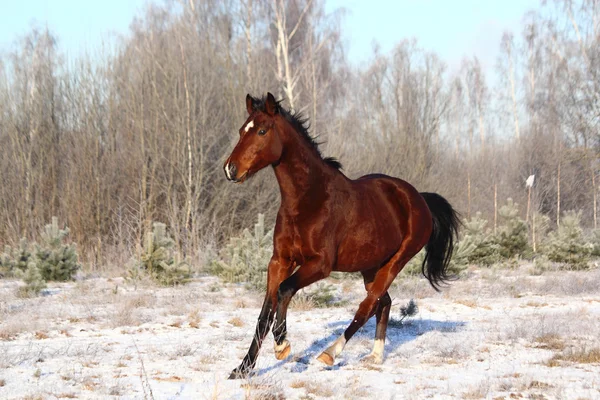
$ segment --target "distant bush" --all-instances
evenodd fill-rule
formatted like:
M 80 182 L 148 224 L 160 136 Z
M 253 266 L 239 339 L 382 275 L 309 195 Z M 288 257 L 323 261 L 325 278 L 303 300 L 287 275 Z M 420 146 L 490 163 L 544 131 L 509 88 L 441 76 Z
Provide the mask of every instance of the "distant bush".
M 6 245 L 4 253 L 0 257 L 0 271 L 3 276 L 10 277 L 22 278 L 26 285 L 21 289 L 21 294 L 30 295 L 38 294 L 46 285 L 46 281 L 66 281 L 74 279 L 75 274 L 80 268 L 75 244 L 65 242 L 69 232 L 69 227 L 60 230 L 57 217 L 53 217 L 51 223 L 46 225 L 41 233 L 40 242 L 31 244 L 23 237 L 20 241 L 18 247 L 12 248 Z
M 298 293 L 295 297 L 299 297 L 301 301 L 310 303 L 316 308 L 339 307 L 345 305 L 346 301 L 342 300 L 337 294 L 336 287 L 330 284 L 322 282 L 305 289 L 302 293 Z
M 473 264 L 477 264 L 490 265 L 499 261 L 501 257 L 498 244 L 490 229 L 486 228 L 488 222 L 481 217 L 481 213 L 477 212 L 473 217 L 463 222 L 462 238 L 461 242 L 469 243 L 474 248 L 466 256 L 466 262 Z
M 154 222 L 152 232 L 147 233 L 146 237 L 140 257 L 128 273 L 130 279 L 135 280 L 139 279 L 143 274 L 147 274 L 150 278 L 161 285 L 170 286 L 178 285 L 187 283 L 191 277 L 191 271 L 188 264 L 179 258 L 179 254 L 175 252 L 174 247 L 175 241 L 168 235 L 165 223 Z
M 64 242 L 69 233 L 69 227 L 61 230 L 58 225 L 58 217 L 52 217 L 52 223 L 45 226 L 41 236 L 41 240 L 39 244 L 34 244 L 35 250 L 35 261 L 43 279 L 47 281 L 65 281 L 72 280 L 75 274 L 80 267 L 78 260 L 78 256 L 75 244 Z
M 208 271 L 227 282 L 245 283 L 247 287 L 256 290 L 264 290 L 266 287 L 266 276 L 268 264 L 273 252 L 273 229 L 269 230 L 265 229 L 263 214 L 258 214 L 258 220 L 252 233 L 248 229 L 244 229 L 240 236 L 231 238 L 227 244 L 222 250 L 218 259 L 212 261 Z
M 34 296 L 39 294 L 42 289 L 46 288 L 47 285 L 45 280 L 40 272 L 40 270 L 35 264 L 31 263 L 23 274 L 23 279 L 25 286 L 20 288 L 20 294 L 24 296 Z
M 543 247 L 545 253 L 551 261 L 568 264 L 572 269 L 586 269 L 592 253 L 594 249 L 593 245 L 585 242 L 581 226 L 581 212 L 569 211 L 563 215 L 560 225 L 555 232 L 550 233 Z
M 597 229 L 592 232 L 591 238 L 590 242 L 591 240 L 592 249 L 591 256 L 596 258 L 600 257 L 600 229 Z
M 531 257 L 531 251 L 528 240 L 528 228 L 526 223 L 519 216 L 518 204 L 513 202 L 512 198 L 507 198 L 507 204 L 501 207 L 498 212 L 501 222 L 498 233 L 494 239 L 497 245 L 500 256 L 506 259 L 518 256 L 525 257 Z
M 448 267 L 448 272 L 450 276 L 459 276 L 467 267 L 469 263 L 469 257 L 476 247 L 471 241 L 470 238 L 466 237 L 456 243 L 450 263 Z M 412 258 L 403 269 L 403 274 L 414 276 L 422 275 L 422 266 L 425 255 L 425 249 L 422 249 L 419 253 Z
M 6 245 L 4 251 L 0 256 L 0 275 L 3 277 L 21 277 L 32 263 L 35 266 L 34 254 L 30 251 L 30 246 L 26 238 L 22 238 L 17 247 L 13 247 Z

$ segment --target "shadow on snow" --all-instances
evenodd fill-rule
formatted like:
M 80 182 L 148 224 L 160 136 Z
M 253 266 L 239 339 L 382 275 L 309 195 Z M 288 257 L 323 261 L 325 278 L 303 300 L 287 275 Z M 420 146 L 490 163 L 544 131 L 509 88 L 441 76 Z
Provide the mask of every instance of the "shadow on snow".
M 424 334 L 435 331 L 442 332 L 458 332 L 467 324 L 462 321 L 440 321 L 428 319 L 412 319 L 402 323 L 391 319 L 388 326 L 385 347 L 385 355 L 395 352 L 401 346 L 406 343 L 411 341 Z M 342 335 L 346 327 L 350 324 L 351 320 L 344 320 L 329 323 L 327 327 L 333 329 L 328 336 L 314 341 L 304 350 L 295 357 L 291 368 L 291 372 L 302 372 L 306 370 L 311 360 L 315 358 L 329 345 L 341 335 Z M 376 326 L 375 318 L 371 318 L 352 338 L 350 343 L 359 339 L 367 339 L 374 340 Z M 293 356 L 289 356 L 288 359 L 280 361 L 268 367 L 256 371 L 256 375 L 262 375 L 276 369 L 289 362 Z M 325 370 L 337 370 L 347 364 L 347 359 L 340 359 L 337 363 L 330 367 L 324 367 Z

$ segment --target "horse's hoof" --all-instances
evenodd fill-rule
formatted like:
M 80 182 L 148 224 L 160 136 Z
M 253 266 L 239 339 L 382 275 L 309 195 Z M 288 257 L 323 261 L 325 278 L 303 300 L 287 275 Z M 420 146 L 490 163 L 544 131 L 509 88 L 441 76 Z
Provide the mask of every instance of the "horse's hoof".
M 334 359 L 331 355 L 326 352 L 324 352 L 316 358 L 318 360 L 329 366 L 332 366 L 334 363 Z
M 281 345 L 275 345 L 275 356 L 277 360 L 282 360 L 286 359 L 289 355 L 291 351 L 291 347 L 288 340 L 284 340 Z
M 363 360 L 360 360 L 364 363 L 372 364 L 376 364 L 378 365 L 383 363 L 383 357 L 371 354 L 361 359 Z
M 240 379 L 244 379 L 248 377 L 249 375 L 249 371 L 244 369 L 240 369 L 239 367 L 237 368 L 235 368 L 231 373 L 228 378 L 229 380 Z

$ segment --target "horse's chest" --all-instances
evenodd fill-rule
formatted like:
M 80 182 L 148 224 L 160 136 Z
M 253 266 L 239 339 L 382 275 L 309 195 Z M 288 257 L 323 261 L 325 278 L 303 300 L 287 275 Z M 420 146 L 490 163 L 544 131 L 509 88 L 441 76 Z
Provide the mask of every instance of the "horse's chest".
M 310 250 L 308 234 L 308 230 L 304 224 L 296 223 L 288 225 L 288 241 L 287 239 L 288 246 L 286 250 L 289 254 L 289 258 L 290 258 L 301 264 L 306 257 L 311 255 Z

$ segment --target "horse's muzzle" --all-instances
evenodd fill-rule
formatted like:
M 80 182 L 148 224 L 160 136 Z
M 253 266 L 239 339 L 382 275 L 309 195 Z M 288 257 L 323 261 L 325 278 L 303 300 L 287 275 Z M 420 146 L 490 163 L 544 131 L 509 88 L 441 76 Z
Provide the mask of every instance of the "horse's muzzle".
M 237 181 L 236 177 L 237 173 L 237 169 L 234 163 L 229 162 L 225 164 L 224 169 L 225 174 L 228 180 L 233 181 Z

